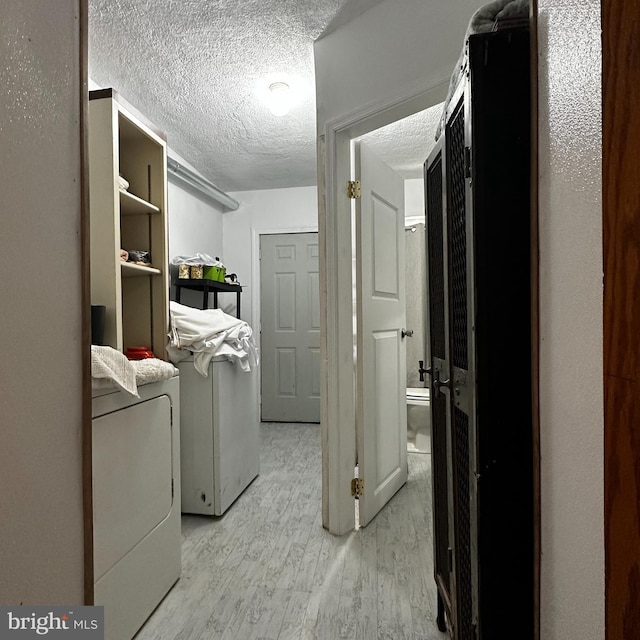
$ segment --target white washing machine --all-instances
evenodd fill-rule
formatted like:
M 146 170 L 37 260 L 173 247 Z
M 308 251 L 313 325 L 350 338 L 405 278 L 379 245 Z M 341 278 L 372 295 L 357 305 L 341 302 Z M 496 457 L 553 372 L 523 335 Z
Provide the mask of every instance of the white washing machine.
M 227 510 L 259 473 L 259 456 L 260 442 L 258 408 L 257 369 L 245 373 L 237 364 L 221 358 L 214 358 L 209 366 L 208 377 L 202 376 L 195 368 L 192 359 L 182 361 L 177 365 L 180 371 L 182 513 L 188 513 L 220 516 Z

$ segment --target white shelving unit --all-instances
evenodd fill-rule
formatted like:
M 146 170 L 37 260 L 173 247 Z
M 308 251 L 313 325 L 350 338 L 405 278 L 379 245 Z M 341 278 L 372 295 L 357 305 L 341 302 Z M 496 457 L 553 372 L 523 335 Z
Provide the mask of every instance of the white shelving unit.
M 166 205 L 167 201 L 167 158 L 165 137 L 137 114 L 111 89 L 90 92 L 89 121 L 91 268 L 91 304 L 106 306 L 104 344 L 122 351 L 129 347 L 149 346 L 157 357 L 166 358 L 168 323 L 168 294 L 169 290 Z M 120 261 L 120 249 L 149 251 L 152 265 L 148 267 Z M 120 174 L 130 183 L 127 191 L 119 188 Z

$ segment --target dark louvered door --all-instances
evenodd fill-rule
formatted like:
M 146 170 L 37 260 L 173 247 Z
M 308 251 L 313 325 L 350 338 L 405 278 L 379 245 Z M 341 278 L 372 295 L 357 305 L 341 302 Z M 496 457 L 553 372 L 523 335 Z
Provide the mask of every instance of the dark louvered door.
M 432 444 L 435 562 L 440 609 L 445 609 L 452 640 L 493 640 L 504 636 L 504 617 L 508 612 L 518 623 L 519 638 L 533 638 L 534 622 L 533 456 L 531 384 L 530 214 L 529 210 L 530 149 L 529 118 L 529 31 L 515 28 L 501 32 L 471 36 L 464 72 L 446 110 L 444 132 L 425 168 L 430 303 Z
M 443 629 L 441 609 L 445 609 L 454 640 L 474 640 L 477 618 L 475 528 L 475 484 L 472 480 L 475 467 L 475 441 L 470 364 L 473 360 L 472 337 L 470 320 L 472 285 L 471 231 L 467 139 L 464 93 L 460 90 L 448 115 L 445 131 L 425 166 L 429 302 L 430 307 L 431 383 L 434 544 L 434 563 L 439 595 L 439 628 Z
M 451 400 L 451 458 L 453 489 L 453 569 L 456 588 L 454 600 L 455 640 L 474 640 L 477 615 L 477 600 L 474 586 L 477 582 L 475 539 L 475 485 L 473 473 L 475 469 L 475 432 L 474 428 L 471 365 L 473 358 L 473 337 L 470 320 L 473 302 L 472 243 L 469 153 L 465 98 L 461 96 L 448 120 L 445 132 L 447 165 L 447 201 L 449 272 L 448 302 L 450 310 L 451 378 L 448 388 Z
M 449 463 L 449 433 L 450 415 L 447 396 L 435 391 L 434 382 L 449 379 L 449 315 L 446 292 L 448 285 L 447 273 L 446 212 L 446 192 L 444 176 L 445 156 L 443 145 L 439 142 L 425 164 L 425 186 L 428 296 L 430 324 L 428 328 L 431 358 L 429 365 L 430 377 L 430 395 L 432 439 L 432 474 L 435 578 L 438 588 L 438 625 L 441 631 L 445 631 L 445 612 L 450 621 L 453 616 L 451 594 L 453 590 L 450 561 L 451 546 L 450 541 L 450 503 L 451 471 Z

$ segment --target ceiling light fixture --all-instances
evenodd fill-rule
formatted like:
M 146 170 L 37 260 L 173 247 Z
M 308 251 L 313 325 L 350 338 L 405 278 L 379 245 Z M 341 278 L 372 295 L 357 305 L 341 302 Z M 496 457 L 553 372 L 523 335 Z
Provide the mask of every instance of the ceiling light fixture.
M 277 116 L 283 116 L 287 114 L 291 107 L 292 101 L 292 97 L 290 87 L 287 83 L 279 81 L 269 85 L 269 101 L 268 105 L 271 112 Z

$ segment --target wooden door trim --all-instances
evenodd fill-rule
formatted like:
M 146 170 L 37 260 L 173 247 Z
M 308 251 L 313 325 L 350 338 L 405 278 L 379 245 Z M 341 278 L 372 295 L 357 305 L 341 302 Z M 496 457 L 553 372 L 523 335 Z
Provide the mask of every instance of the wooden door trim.
M 79 0 L 79 116 L 80 138 L 80 227 L 81 295 L 82 307 L 81 330 L 82 384 L 82 473 L 84 564 L 84 605 L 94 605 L 93 519 L 92 470 L 92 404 L 91 381 L 91 340 L 90 243 L 88 140 L 88 0 Z
M 605 581 L 605 627 L 607 640 L 630 640 L 640 637 L 640 430 L 640 310 L 637 303 L 640 298 L 640 159 L 640 116 L 637 111 L 640 100 L 640 4 L 623 0 L 602 0 L 602 63 L 603 113 L 602 166 L 604 285 L 604 491 Z

